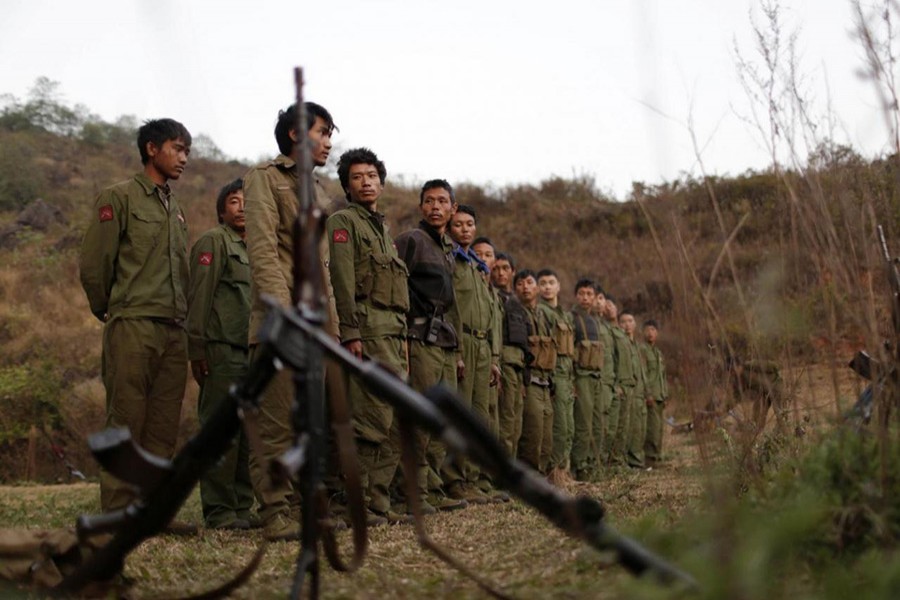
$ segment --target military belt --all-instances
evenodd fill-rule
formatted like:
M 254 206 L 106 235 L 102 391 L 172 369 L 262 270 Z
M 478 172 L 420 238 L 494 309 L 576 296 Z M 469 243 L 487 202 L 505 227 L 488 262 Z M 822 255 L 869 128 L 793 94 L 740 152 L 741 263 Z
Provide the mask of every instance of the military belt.
M 491 334 L 491 329 L 485 330 L 473 329 L 466 325 L 463 325 L 463 332 L 471 335 L 477 339 L 482 340 L 488 339 Z
M 148 319 L 152 322 L 171 326 L 178 327 L 183 327 L 184 321 L 183 319 L 168 318 L 162 317 L 149 317 Z

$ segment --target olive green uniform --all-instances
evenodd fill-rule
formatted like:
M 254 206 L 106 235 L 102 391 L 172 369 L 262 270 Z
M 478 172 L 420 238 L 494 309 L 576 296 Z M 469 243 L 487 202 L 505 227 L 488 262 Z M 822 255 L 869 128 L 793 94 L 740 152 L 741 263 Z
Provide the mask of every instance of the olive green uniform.
M 544 313 L 556 342 L 557 354 L 556 366 L 553 373 L 553 390 L 552 394 L 553 410 L 553 443 L 549 468 L 567 469 L 574 440 L 574 410 L 575 394 L 574 365 L 573 360 L 575 352 L 574 343 L 574 326 L 571 315 L 558 306 L 554 307 L 542 299 L 538 306 Z
M 485 278 L 486 268 L 471 250 L 467 251 L 458 246 L 454 249 L 455 265 L 453 273 L 453 286 L 462 329 L 461 344 L 462 358 L 465 365 L 464 375 L 458 386 L 459 395 L 463 402 L 487 423 L 491 420 L 489 412 L 491 366 L 499 364 L 500 350 L 499 337 L 493 335 L 492 326 L 494 317 L 493 298 Z M 474 483 L 480 478 L 480 469 L 473 462 L 459 459 L 444 464 L 441 473 L 444 484 L 449 486 L 462 481 Z
M 299 209 L 297 197 L 298 175 L 296 163 L 283 154 L 274 159 L 256 166 L 244 176 L 244 187 L 247 248 L 251 266 L 251 308 L 249 332 L 250 356 L 251 363 L 258 354 L 258 333 L 268 308 L 261 298 L 265 296 L 275 299 L 281 306 L 290 306 L 293 281 L 293 229 Z M 299 499 L 289 481 L 271 482 L 268 476 L 268 465 L 290 447 L 293 437 L 290 415 L 295 392 L 291 373 L 284 369 L 272 379 L 260 400 L 258 423 L 261 456 L 250 454 L 250 475 L 260 508 L 259 513 L 264 523 L 270 524 L 277 515 L 288 517 L 292 506 L 299 506 Z M 317 204 L 327 214 L 337 206 L 324 201 L 325 194 L 317 187 Z M 336 322 L 332 308 L 331 323 Z
M 338 317 L 339 333 L 342 343 L 361 340 L 364 357 L 377 361 L 401 375 L 407 372 L 406 347 L 406 314 L 409 309 L 408 272 L 384 224 L 383 215 L 353 202 L 327 219 L 326 228 L 330 251 L 330 274 Z M 386 513 L 390 507 L 389 488 L 399 462 L 399 447 L 392 406 L 374 394 L 354 375 L 348 380 L 348 395 L 350 400 L 360 462 L 362 482 L 370 509 Z
M 575 358 L 574 363 L 576 396 L 574 406 L 574 438 L 571 453 L 572 466 L 577 478 L 581 480 L 590 480 L 600 466 L 599 459 L 605 436 L 604 425 L 604 414 L 601 373 L 604 364 L 605 350 L 601 337 L 601 332 L 604 328 L 597 318 L 579 307 L 575 307 L 572 314 L 575 337 Z M 601 422 L 595 427 L 594 418 L 599 418 Z
M 548 473 L 553 443 L 553 408 L 550 392 L 553 371 L 556 364 L 556 345 L 552 330 L 542 311 L 536 306 L 532 308 L 525 307 L 529 322 L 529 350 L 533 358 L 527 367 L 525 373 L 525 393 L 522 423 L 522 433 L 519 443 L 518 456 L 541 473 Z
M 208 373 L 200 387 L 198 415 L 202 425 L 209 420 L 227 396 L 230 383 L 246 375 L 248 364 L 248 333 L 250 309 L 250 266 L 245 243 L 240 234 L 226 225 L 220 225 L 204 234 L 194 245 L 191 251 L 192 272 L 188 300 L 189 306 L 187 322 L 189 360 L 206 360 Z M 233 445 L 216 465 L 200 478 L 200 492 L 204 522 L 210 527 L 228 525 L 239 519 L 248 520 L 253 503 L 253 492 L 249 471 L 249 451 L 246 436 L 241 430 Z
M 610 441 L 609 462 L 615 464 L 625 464 L 626 460 L 625 455 L 627 447 L 626 431 L 630 431 L 630 406 L 626 385 L 630 390 L 635 384 L 635 378 L 630 358 L 629 341 L 627 336 L 621 328 L 609 323 L 609 329 L 613 338 L 615 350 L 615 374 L 614 395 L 612 399 L 607 432 Z
M 628 368 L 622 371 L 621 383 L 627 403 L 628 419 L 624 433 L 625 449 L 625 458 L 628 465 L 632 467 L 644 467 L 644 445 L 646 434 L 647 412 L 645 378 L 638 341 L 627 338 L 627 352 L 623 357 L 623 362 L 628 362 Z
M 189 281 L 187 250 L 187 229 L 183 213 L 170 190 L 156 185 L 142 172 L 131 179 L 107 188 L 99 194 L 82 244 L 80 260 L 81 281 L 94 315 L 106 322 L 103 334 L 102 375 L 106 391 L 107 427 L 128 427 L 134 441 L 144 449 L 160 457 L 169 458 L 174 454 L 187 373 L 187 337 L 182 324 L 187 312 L 186 293 Z M 101 475 L 101 507 L 106 512 L 124 507 L 134 498 L 133 489 L 102 470 Z
M 614 330 L 618 329 L 598 315 L 597 320 L 600 325 L 599 335 L 603 354 L 603 364 L 600 374 L 600 400 L 594 405 L 594 416 L 592 420 L 593 438 L 595 442 L 600 441 L 599 445 L 595 447 L 595 458 L 598 465 L 606 463 L 609 459 L 612 444 L 611 423 L 617 423 L 618 410 L 620 404 L 617 398 L 616 385 L 616 372 L 619 355 Z
M 645 460 L 650 461 L 659 461 L 662 457 L 663 427 L 663 411 L 668 394 L 665 363 L 661 352 L 658 346 L 643 342 L 640 346 L 642 361 L 646 378 L 645 396 L 650 404 L 647 408 L 646 439 L 644 446 Z
M 499 437 L 510 456 L 516 456 L 522 432 L 522 424 L 524 404 L 524 372 L 526 361 L 530 359 L 527 340 L 528 332 L 528 318 L 525 309 L 514 295 L 503 290 L 497 290 L 502 309 L 503 330 L 501 354 L 501 388 L 498 403 Z

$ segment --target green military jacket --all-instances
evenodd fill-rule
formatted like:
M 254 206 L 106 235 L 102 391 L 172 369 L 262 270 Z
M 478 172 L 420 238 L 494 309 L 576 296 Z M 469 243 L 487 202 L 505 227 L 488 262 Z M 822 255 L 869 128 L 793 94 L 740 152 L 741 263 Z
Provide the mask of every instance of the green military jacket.
M 666 369 L 664 360 L 661 351 L 657 346 L 646 343 L 642 343 L 639 345 L 646 378 L 646 396 L 658 401 L 665 400 L 668 396 L 668 391 L 666 377 Z
M 618 364 L 618 382 L 625 387 L 633 387 L 637 396 L 643 397 L 645 393 L 645 379 L 642 361 L 638 342 L 629 338 L 621 329 L 617 328 L 622 332 L 622 338 L 620 360 Z
M 629 339 L 623 330 L 619 327 L 615 325 L 609 324 L 608 326 L 614 342 L 616 356 L 615 365 L 615 384 L 617 387 L 624 386 L 632 386 L 636 385 L 636 376 L 630 354 Z
M 529 347 L 532 358 L 528 365 L 531 374 L 540 377 L 547 377 L 553 372 L 554 367 L 547 369 L 538 367 L 540 356 L 546 352 L 556 355 L 556 344 L 552 328 L 543 311 L 537 304 L 533 309 L 523 305 L 528 321 Z M 536 343 L 537 338 L 541 338 L 540 344 Z M 550 364 L 555 364 L 555 360 Z
M 456 304 L 463 331 L 471 334 L 480 339 L 485 339 L 491 344 L 492 362 L 498 364 L 501 351 L 502 334 L 497 336 L 493 328 L 495 316 L 494 309 L 494 297 L 483 273 L 479 270 L 473 253 L 464 251 L 458 246 L 454 249 L 455 265 L 453 272 L 453 284 L 456 300 Z
M 620 329 L 611 325 L 600 316 L 597 320 L 600 325 L 599 332 L 600 341 L 604 351 L 604 362 L 600 377 L 601 382 L 605 385 L 612 386 L 616 385 L 617 381 L 617 364 L 619 360 L 619 349 L 614 331 L 621 331 Z
M 393 241 L 384 224 L 384 214 L 371 212 L 362 205 L 351 202 L 348 207 L 333 214 L 325 223 L 330 255 L 330 276 L 338 319 L 339 335 L 342 342 L 393 336 L 405 337 L 407 333 L 406 314 L 409 309 L 408 272 L 405 264 L 399 257 Z
M 123 317 L 150 317 L 183 320 L 187 312 L 186 293 L 189 281 L 189 269 L 187 255 L 187 227 L 183 212 L 172 194 L 158 187 L 142 172 L 129 179 L 102 190 L 94 204 L 94 211 L 83 240 L 80 257 L 80 278 L 93 314 L 101 320 Z
M 498 291 L 494 286 L 487 282 L 492 301 L 491 304 L 491 326 L 492 338 L 491 342 L 492 350 L 492 356 L 497 356 L 497 363 L 502 362 L 502 357 L 504 353 L 503 336 L 503 328 L 504 314 L 503 301 L 500 296 Z
M 571 314 L 558 305 L 554 307 L 541 298 L 538 303 L 538 308 L 543 311 L 546 318 L 550 326 L 553 336 L 556 341 L 558 359 L 567 357 L 571 360 L 574 354 L 574 321 Z
M 206 346 L 210 341 L 247 349 L 250 311 L 250 269 L 246 245 L 240 234 L 223 224 L 204 233 L 191 249 L 191 261 L 192 269 L 188 299 L 189 307 L 187 321 L 189 360 L 206 359 Z

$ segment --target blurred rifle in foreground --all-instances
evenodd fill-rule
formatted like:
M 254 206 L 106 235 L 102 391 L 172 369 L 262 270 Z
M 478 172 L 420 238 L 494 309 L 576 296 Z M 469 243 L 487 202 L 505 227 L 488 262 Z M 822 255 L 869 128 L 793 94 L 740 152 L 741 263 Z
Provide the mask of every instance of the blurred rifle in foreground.
M 900 270 L 897 258 L 893 258 L 888 248 L 883 228 L 878 224 L 877 230 L 882 256 L 884 258 L 891 297 L 891 314 L 893 337 L 883 343 L 888 363 L 886 364 L 873 358 L 865 351 L 858 352 L 848 365 L 853 371 L 870 382 L 860 395 L 859 399 L 849 412 L 847 418 L 861 425 L 869 423 L 880 399 L 883 408 L 882 421 L 886 423 L 893 407 L 900 399 L 900 380 L 898 376 L 900 364 Z
M 323 329 L 324 282 L 318 248 L 323 231 L 322 218 L 311 197 L 311 168 L 307 148 L 301 148 L 299 160 L 299 216 L 294 238 L 295 273 L 294 306 L 287 310 L 273 302 L 259 334 L 260 349 L 245 378 L 231 387 L 227 400 L 171 462 L 150 455 L 135 445 L 126 430 L 109 430 L 90 437 L 91 448 L 99 462 L 112 473 L 140 488 L 140 498 L 118 514 L 78 518 L 78 532 L 88 535 L 105 531 L 115 533 L 111 541 L 62 582 L 60 589 L 74 594 L 92 582 L 112 580 L 121 570 L 128 553 L 149 537 L 159 534 L 175 516 L 204 471 L 212 466 L 228 447 L 241 424 L 239 415 L 250 415 L 258 408 L 260 395 L 281 367 L 293 370 L 297 392 L 292 421 L 295 429 L 294 446 L 272 465 L 273 475 L 295 479 L 302 493 L 301 544 L 291 597 L 301 596 L 309 573 L 309 595 L 317 598 L 319 587 L 318 547 L 321 540 L 330 564 L 338 570 L 351 571 L 360 565 L 366 544 L 364 508 L 357 478 L 351 476 L 357 468 L 340 388 L 330 394 L 332 417 L 340 425 L 335 430 L 348 490 L 349 512 L 353 515 L 355 556 L 349 566 L 339 559 L 332 529 L 323 525 L 329 519 L 320 480 L 326 451 L 323 373 L 323 357 L 359 378 L 394 408 L 401 430 L 404 469 L 414 473 L 413 427 L 425 429 L 457 456 L 466 456 L 491 475 L 495 483 L 518 496 L 565 532 L 602 551 L 612 551 L 620 564 L 635 575 L 652 574 L 661 582 L 695 586 L 693 578 L 605 524 L 603 505 L 589 497 L 574 497 L 548 483 L 544 477 L 508 455 L 489 429 L 447 389 L 438 386 L 421 395 L 386 369 L 373 362 L 358 359 Z M 453 559 L 428 537 L 422 524 L 413 477 L 406 477 L 408 498 L 420 542 L 497 597 L 506 596 Z M 237 579 L 201 597 L 209 598 L 227 594 L 249 577 L 262 555 L 262 549 Z M 297 70 L 298 102 L 302 108 L 302 73 Z M 303 146 L 306 142 L 306 122 L 297 122 Z M 340 379 L 329 370 L 329 381 Z

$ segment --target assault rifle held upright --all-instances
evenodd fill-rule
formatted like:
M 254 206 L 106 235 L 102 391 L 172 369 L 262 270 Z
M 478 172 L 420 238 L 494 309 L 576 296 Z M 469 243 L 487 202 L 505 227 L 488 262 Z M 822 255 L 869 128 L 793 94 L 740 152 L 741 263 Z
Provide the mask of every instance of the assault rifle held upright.
M 299 215 L 295 235 L 295 273 L 294 304 L 289 310 L 272 302 L 259 335 L 260 347 L 246 377 L 232 386 L 225 402 L 171 462 L 154 457 L 134 445 L 127 431 L 109 430 L 90 437 L 93 454 L 108 471 L 140 488 L 140 498 L 118 514 L 79 518 L 78 528 L 84 535 L 106 530 L 114 533 L 113 539 L 60 585 L 61 591 L 76 592 L 92 582 L 109 580 L 121 571 L 127 554 L 149 537 L 159 534 L 175 516 L 204 471 L 212 466 L 229 446 L 240 425 L 240 416 L 253 413 L 266 386 L 281 367 L 293 370 L 297 394 L 293 416 L 295 445 L 272 466 L 276 476 L 296 478 L 304 498 L 301 513 L 301 549 L 290 597 L 300 597 L 308 573 L 310 597 L 319 595 L 318 547 L 321 540 L 331 565 L 349 571 L 359 565 L 366 545 L 361 491 L 353 482 L 356 465 L 340 388 L 329 386 L 332 416 L 342 426 L 336 430 L 354 523 L 355 558 L 349 566 L 340 562 L 330 528 L 321 526 L 327 512 L 321 491 L 321 473 L 326 452 L 323 362 L 329 362 L 356 376 L 394 407 L 402 433 L 404 469 L 413 465 L 411 429 L 418 426 L 446 445 L 452 454 L 467 457 L 491 474 L 493 481 L 533 507 L 566 533 L 601 551 L 612 551 L 623 566 L 635 575 L 651 574 L 664 583 L 696 586 L 692 577 L 606 525 L 602 504 L 589 497 L 574 497 L 548 483 L 542 476 L 508 455 L 487 427 L 449 391 L 438 386 L 421 395 L 375 362 L 359 360 L 323 329 L 325 288 L 318 248 L 323 234 L 322 216 L 312 200 L 311 168 L 305 134 L 305 115 L 302 111 L 297 127 L 301 137 L 299 161 Z M 419 540 L 496 596 L 506 596 L 454 561 L 428 538 L 418 517 L 416 524 Z M 234 581 L 203 597 L 223 596 L 247 578 L 262 555 L 258 552 L 253 563 Z M 302 71 L 296 70 L 298 108 L 302 108 Z M 419 517 L 415 490 L 407 492 L 413 514 Z M 408 487 L 414 487 L 414 478 L 406 477 Z

